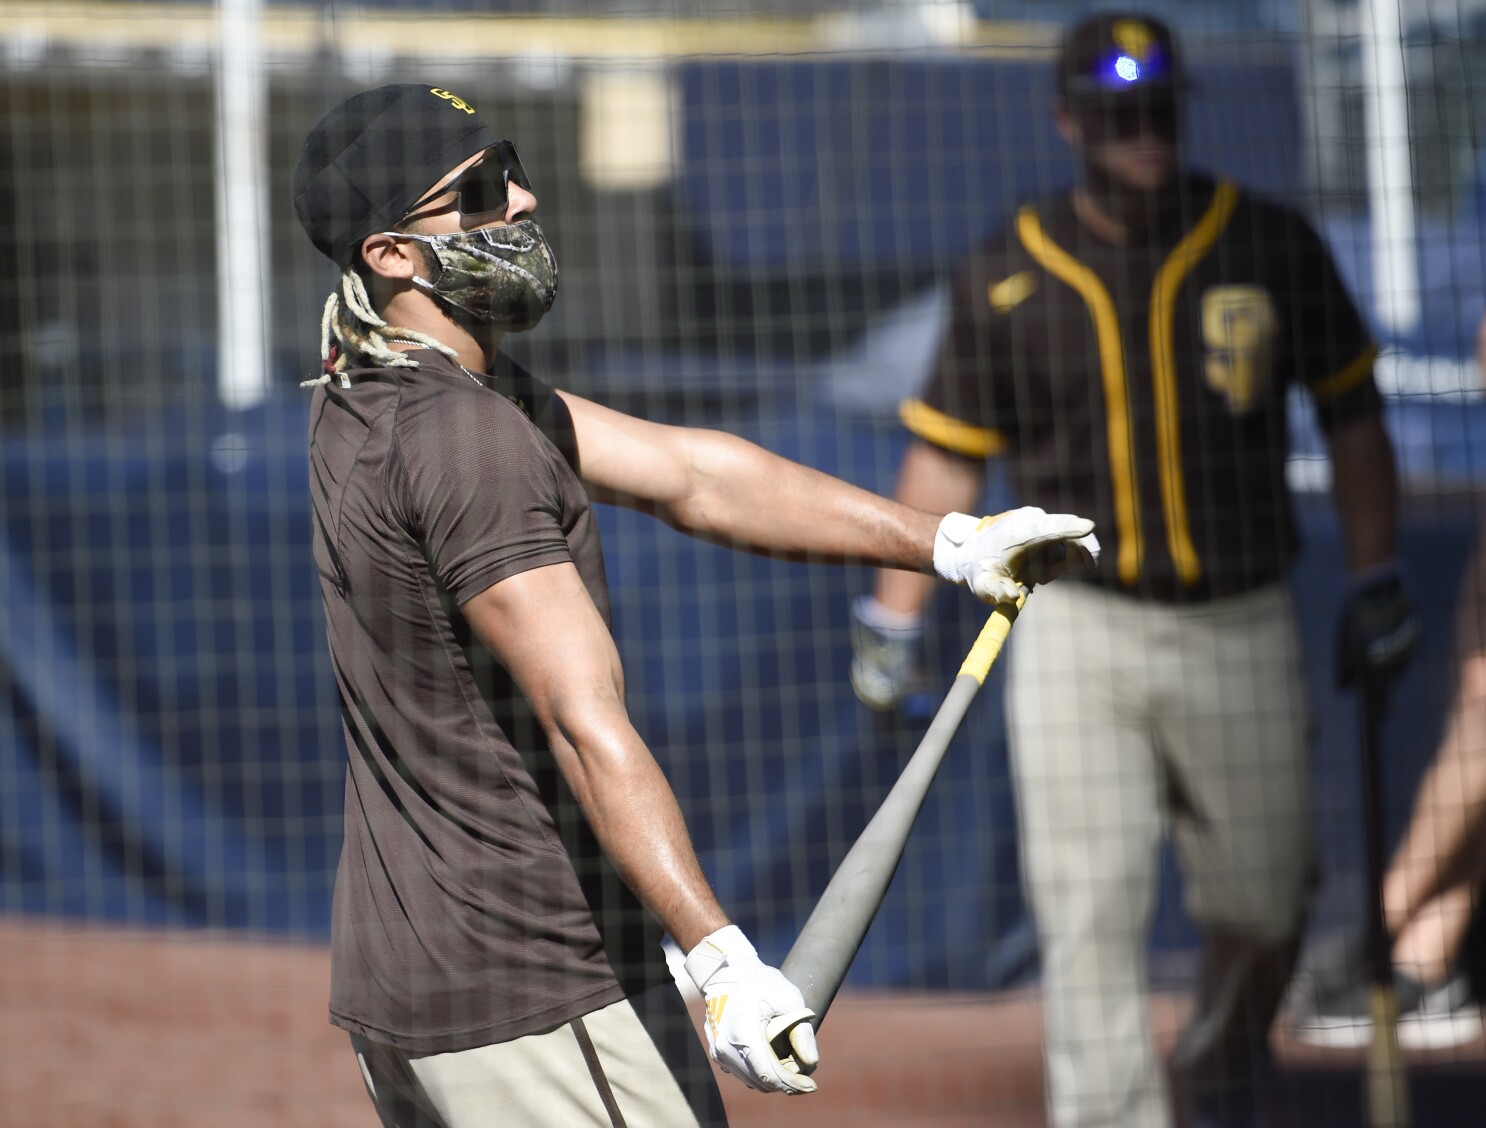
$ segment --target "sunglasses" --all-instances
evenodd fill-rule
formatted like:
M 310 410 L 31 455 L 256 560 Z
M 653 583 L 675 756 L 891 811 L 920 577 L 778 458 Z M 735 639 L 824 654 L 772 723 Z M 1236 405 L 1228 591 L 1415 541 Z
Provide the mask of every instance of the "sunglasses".
M 506 211 L 508 204 L 508 185 L 513 183 L 528 193 L 532 192 L 531 184 L 514 146 L 509 141 L 501 140 L 485 150 L 483 160 L 471 166 L 449 183 L 433 191 L 411 206 L 403 216 L 403 223 L 432 201 L 452 192 L 456 193 L 456 205 L 459 212 L 466 215 Z
M 1180 129 L 1180 113 L 1175 95 L 1168 91 L 1146 91 L 1138 95 L 1124 94 L 1112 97 L 1081 99 L 1071 107 L 1087 140 L 1096 143 L 1108 141 L 1130 141 L 1145 135 L 1162 141 L 1176 142 Z

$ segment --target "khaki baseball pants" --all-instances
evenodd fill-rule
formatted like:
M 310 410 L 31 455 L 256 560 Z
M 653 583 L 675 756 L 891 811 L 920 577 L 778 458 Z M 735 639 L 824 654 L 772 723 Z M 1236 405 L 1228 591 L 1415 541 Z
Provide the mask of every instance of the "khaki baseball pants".
M 1030 598 L 1009 644 L 1008 723 L 1019 814 L 1024 880 L 1037 926 L 1042 957 L 1049 1112 L 1055 1128 L 1167 1128 L 1172 1108 L 1147 1019 L 1145 961 L 1162 835 L 1173 835 L 1183 876 L 1185 907 L 1204 932 L 1203 964 L 1192 1016 L 1172 1066 L 1196 1087 L 1242 1086 L 1256 1063 L 1290 971 L 1312 871 L 1305 687 L 1289 592 L 1279 585 L 1227 600 L 1183 607 L 1142 602 L 1069 580 L 1039 588 Z
M 391 1046 L 356 1035 L 351 1036 L 364 1082 L 384 1128 L 725 1128 L 726 1118 L 707 1057 L 675 986 L 668 981 L 631 1000 L 622 1000 L 549 1031 L 503 1042 L 445 1054 L 410 1055 Z

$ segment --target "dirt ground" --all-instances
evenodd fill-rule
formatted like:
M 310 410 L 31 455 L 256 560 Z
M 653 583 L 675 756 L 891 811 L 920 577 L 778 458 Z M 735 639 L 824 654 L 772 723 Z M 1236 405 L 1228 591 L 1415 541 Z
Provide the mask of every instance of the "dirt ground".
M 12 1128 L 376 1128 L 344 1035 L 326 1022 L 327 948 L 211 935 L 112 930 L 0 918 L 0 1125 Z M 1041 1128 L 1040 1007 L 1034 992 L 978 996 L 857 993 L 840 996 L 821 1032 L 820 1093 L 804 1099 L 765 1098 L 722 1079 L 734 1128 L 821 1126 L 825 1128 L 947 1128 L 991 1124 L 1012 1128 Z M 1362 1123 L 1357 1056 L 1304 1051 L 1281 1040 L 1288 1122 L 1312 1128 L 1354 1128 Z M 1478 1111 L 1486 1105 L 1486 1046 L 1476 1045 L 1412 1061 L 1417 1128 L 1483 1123 Z M 1162 996 L 1152 1006 L 1161 1041 L 1168 1046 L 1181 1016 L 1181 1001 Z

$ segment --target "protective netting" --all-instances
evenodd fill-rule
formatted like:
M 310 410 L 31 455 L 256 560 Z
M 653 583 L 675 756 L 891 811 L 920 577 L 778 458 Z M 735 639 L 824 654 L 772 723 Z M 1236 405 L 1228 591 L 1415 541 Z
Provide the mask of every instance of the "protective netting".
M 264 5 L 248 71 L 216 31 L 232 4 L 12 0 L 0 6 L 0 242 L 8 251 L 0 289 L 0 912 L 118 924 L 220 928 L 316 940 L 327 936 L 346 756 L 310 544 L 305 437 L 321 306 L 337 275 L 303 238 L 289 196 L 291 169 L 308 126 L 345 95 L 385 81 L 427 81 L 456 92 L 520 150 L 563 274 L 555 310 L 509 352 L 551 384 L 660 421 L 719 427 L 880 492 L 891 492 L 907 439 L 895 412 L 931 370 L 947 315 L 948 281 L 962 257 L 1025 200 L 1069 185 L 1077 166 L 1053 125 L 1052 56 L 1062 22 L 1093 7 L 1071 2 L 698 3 L 444 0 Z M 1388 842 L 1401 837 L 1417 784 L 1447 728 L 1461 655 L 1455 606 L 1486 481 L 1486 418 L 1475 344 L 1486 306 L 1486 159 L 1480 147 L 1486 26 L 1476 4 L 1402 5 L 1403 91 L 1378 85 L 1355 4 L 1153 4 L 1181 35 L 1194 82 L 1186 131 L 1192 163 L 1302 209 L 1322 234 L 1383 349 L 1377 372 L 1403 483 L 1400 551 L 1425 632 L 1386 724 Z M 768 958 L 780 959 L 832 869 L 889 786 L 979 626 L 982 611 L 960 591 L 940 591 L 926 618 L 927 691 L 886 717 L 859 706 L 847 681 L 849 602 L 872 586 L 870 571 L 767 560 L 688 540 L 648 517 L 599 507 L 632 716 L 672 781 L 718 896 Z M 1023 899 L 998 670 L 961 731 L 850 981 L 858 986 L 985 991 L 1030 981 L 1038 952 Z M 1315 819 L 1323 873 L 1311 914 L 1323 932 L 1361 918 L 1356 705 L 1333 688 L 1330 662 L 1343 552 L 1323 440 L 1298 397 L 1289 474 L 1306 546 L 1294 574 L 1314 727 Z M 1379 173 L 1369 101 L 1403 106 L 1408 228 L 1368 190 Z M 1167 864 L 1152 937 L 1162 981 L 1185 985 L 1196 937 Z M 228 73 L 254 116 L 235 122 L 259 157 L 233 195 L 221 121 Z M 262 300 L 223 301 L 224 261 L 247 244 L 263 255 Z M 995 468 L 987 480 L 987 511 L 1014 499 Z M 1418 308 L 1411 317 L 1379 313 L 1400 286 Z M 1377 256 L 1391 238 L 1411 266 Z

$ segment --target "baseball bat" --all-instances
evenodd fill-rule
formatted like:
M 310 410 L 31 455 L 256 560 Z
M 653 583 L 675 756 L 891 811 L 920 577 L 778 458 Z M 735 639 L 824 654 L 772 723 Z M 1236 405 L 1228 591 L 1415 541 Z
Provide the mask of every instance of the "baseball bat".
M 966 711 L 988 674 L 1026 599 L 1025 594 L 1014 603 L 998 604 L 990 615 L 920 743 L 879 808 L 838 866 L 779 969 L 800 989 L 806 1004 L 814 1013 L 811 1023 L 818 1030 L 877 912 L 894 875 L 920 807 Z M 770 1041 L 787 1054 L 785 1038 L 793 1022 L 782 1031 L 768 1031 Z
M 1407 1086 L 1397 1035 L 1398 1008 L 1394 982 L 1390 940 L 1383 901 L 1384 860 L 1383 781 L 1381 738 L 1386 688 L 1383 678 L 1365 675 L 1358 682 L 1363 758 L 1362 771 L 1368 919 L 1367 959 L 1369 964 L 1370 1002 L 1373 1033 L 1367 1056 L 1367 1099 L 1370 1128 L 1408 1128 L 1410 1121 Z

